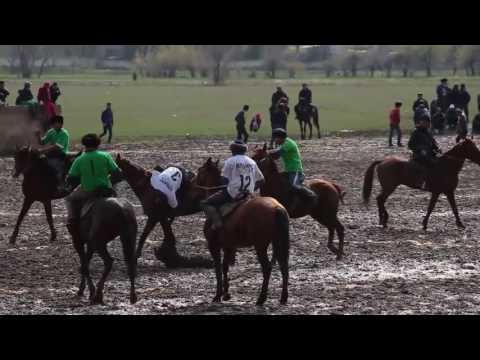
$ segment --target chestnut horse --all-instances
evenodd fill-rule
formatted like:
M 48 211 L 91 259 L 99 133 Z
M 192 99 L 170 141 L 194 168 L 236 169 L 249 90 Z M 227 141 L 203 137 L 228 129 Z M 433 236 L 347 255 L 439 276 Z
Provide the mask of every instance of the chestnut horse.
M 29 146 L 27 147 L 17 148 L 14 157 L 15 163 L 13 177 L 16 178 L 23 174 L 22 190 L 24 195 L 24 199 L 21 211 L 18 217 L 13 233 L 10 238 L 10 244 L 15 244 L 19 231 L 20 225 L 34 202 L 38 201 L 43 204 L 51 233 L 50 242 L 56 241 L 57 234 L 53 222 L 51 201 L 60 198 L 55 198 L 54 194 L 56 190 L 57 182 L 54 172 L 35 150 Z M 69 154 L 67 158 L 67 165 L 66 174 L 71 165 L 75 156 L 79 156 Z
M 301 204 L 289 214 L 291 218 L 300 218 L 309 215 L 328 229 L 328 249 L 337 256 L 337 260 L 341 260 L 343 255 L 344 241 L 344 228 L 337 216 L 339 204 L 342 201 L 345 194 L 336 184 L 320 179 L 315 179 L 307 182 L 308 187 L 317 194 L 319 200 L 317 206 L 313 209 L 309 209 Z M 270 196 L 278 200 L 281 204 L 289 209 L 289 203 L 291 199 L 288 180 L 284 174 L 280 173 L 274 160 L 268 155 L 266 143 L 263 148 L 256 148 L 252 157 L 257 163 L 265 178 L 265 183 L 260 190 L 262 196 Z M 338 248 L 334 246 L 333 242 L 335 235 L 336 231 L 339 241 Z
M 166 198 L 158 191 L 151 186 L 150 180 L 152 173 L 122 157 L 119 153 L 115 161 L 122 171 L 123 177 L 128 183 L 140 201 L 142 205 L 144 213 L 147 217 L 147 222 L 139 240 L 136 254 L 137 258 L 141 256 L 144 243 L 148 236 L 159 222 L 162 227 L 164 235 L 164 240 L 161 247 L 154 249 L 155 256 L 164 263 L 168 268 L 187 267 L 212 267 L 212 261 L 198 257 L 185 258 L 179 255 L 176 249 L 176 240 L 171 226 L 175 217 L 191 215 L 200 211 L 200 201 L 204 199 L 206 195 L 205 191 L 193 187 L 187 182 L 186 187 L 178 208 L 173 211 L 168 205 Z
M 428 221 L 439 197 L 442 193 L 446 195 L 456 220 L 456 225 L 461 228 L 465 228 L 459 216 L 454 194 L 458 184 L 458 174 L 462 170 L 465 160 L 468 159 L 480 166 L 480 151 L 472 140 L 465 139 L 440 157 L 436 166 L 433 170 L 435 181 L 429 181 L 429 190 L 432 194 L 426 215 L 423 220 L 423 229 L 426 230 L 428 225 Z M 374 170 L 377 166 L 377 175 L 382 188 L 381 192 L 377 197 L 380 225 L 387 227 L 389 215 L 385 207 L 386 201 L 399 185 L 405 185 L 414 189 L 418 183 L 418 173 L 415 169 L 415 166 L 408 161 L 394 156 L 389 156 L 383 160 L 375 161 L 370 165 L 365 174 L 363 188 L 363 197 L 365 204 L 368 204 L 372 190 Z
M 288 297 L 288 280 L 289 272 L 288 268 L 289 252 L 289 217 L 285 208 L 277 201 L 270 197 L 255 197 L 239 205 L 236 210 L 225 218 L 223 227 L 218 231 L 212 231 L 210 221 L 206 221 L 204 228 L 204 233 L 207 240 L 209 249 L 214 261 L 217 286 L 214 302 L 226 301 L 230 299 L 228 271 L 230 265 L 234 265 L 236 249 L 246 247 L 254 247 L 263 272 L 263 281 L 261 291 L 256 304 L 260 306 L 266 302 L 270 276 L 274 262 L 278 261 L 282 277 L 282 290 L 280 304 L 286 304 Z M 218 164 L 209 160 L 199 170 L 195 180 L 197 185 L 204 187 L 215 187 L 221 185 L 221 174 Z M 269 260 L 267 252 L 270 242 L 272 246 L 272 261 Z M 220 256 L 223 249 L 223 264 Z

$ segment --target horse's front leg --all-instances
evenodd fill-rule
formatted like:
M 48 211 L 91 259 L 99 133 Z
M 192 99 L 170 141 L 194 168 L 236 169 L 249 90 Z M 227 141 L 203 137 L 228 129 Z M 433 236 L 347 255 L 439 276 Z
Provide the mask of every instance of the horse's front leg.
M 57 233 L 54 226 L 52 214 L 52 205 L 50 200 L 46 201 L 44 201 L 43 204 L 44 208 L 51 234 L 50 241 L 52 242 L 56 241 L 57 237 Z
M 137 259 L 141 257 L 144 244 L 147 238 L 151 232 L 155 227 L 158 221 L 152 217 L 148 217 L 147 222 L 144 229 L 142 234 L 139 240 L 138 246 L 136 252 L 136 257 Z
M 451 207 L 453 212 L 456 219 L 456 225 L 460 228 L 465 229 L 465 227 L 460 218 L 459 215 L 457 207 L 455 197 L 453 189 L 452 191 L 446 192 L 445 195 L 446 195 Z
M 432 193 L 432 194 L 427 212 L 426 216 L 424 217 L 423 224 L 423 228 L 426 232 L 427 229 L 429 218 L 437 202 L 439 195 L 439 193 Z
M 24 200 L 18 219 L 13 232 L 10 238 L 10 244 L 15 245 L 16 241 L 19 231 L 20 226 L 24 218 L 25 217 L 34 201 L 29 198 L 25 197 Z

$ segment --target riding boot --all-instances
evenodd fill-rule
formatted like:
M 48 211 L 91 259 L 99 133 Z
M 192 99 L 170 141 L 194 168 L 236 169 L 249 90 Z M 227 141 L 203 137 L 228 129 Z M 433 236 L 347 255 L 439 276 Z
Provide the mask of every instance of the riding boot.
M 210 205 L 204 204 L 202 207 L 207 216 L 208 219 L 212 221 L 211 229 L 214 230 L 220 229 L 223 225 L 221 216 L 219 212 L 216 207 Z

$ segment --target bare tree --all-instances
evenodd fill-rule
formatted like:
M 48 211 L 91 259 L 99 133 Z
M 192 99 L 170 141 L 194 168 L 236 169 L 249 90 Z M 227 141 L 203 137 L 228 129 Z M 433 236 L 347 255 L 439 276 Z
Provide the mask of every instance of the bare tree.
M 447 45 L 445 60 L 446 65 L 450 66 L 452 70 L 452 75 L 455 76 L 458 70 L 459 63 L 460 59 L 461 45 Z
M 279 68 L 284 64 L 285 56 L 288 45 L 264 45 L 263 52 L 263 56 L 264 66 L 267 72 L 267 74 L 270 78 L 274 79 L 276 78 L 276 74 Z
M 414 63 L 415 57 L 415 53 L 414 49 L 412 45 L 401 45 L 396 48 L 395 58 L 394 62 L 399 66 L 403 74 L 403 77 L 408 77 L 410 71 Z
M 209 63 L 212 70 L 213 77 L 213 81 L 214 85 L 218 85 L 222 83 L 225 75 L 228 62 L 233 54 L 234 50 L 234 45 L 201 45 L 201 48 L 203 55 L 208 63 Z
M 32 73 L 35 62 L 37 59 L 39 45 L 12 45 L 11 50 L 11 58 L 16 59 L 13 61 L 18 62 L 19 66 L 20 73 L 23 78 L 31 78 Z
M 438 59 L 440 49 L 439 45 L 420 45 L 415 47 L 414 51 L 419 62 L 421 66 L 425 69 L 427 77 L 432 77 L 432 69 L 435 65 Z
M 465 69 L 467 76 L 476 76 L 476 69 L 475 65 L 480 59 L 480 45 L 463 45 L 461 49 L 460 56 L 460 62 Z

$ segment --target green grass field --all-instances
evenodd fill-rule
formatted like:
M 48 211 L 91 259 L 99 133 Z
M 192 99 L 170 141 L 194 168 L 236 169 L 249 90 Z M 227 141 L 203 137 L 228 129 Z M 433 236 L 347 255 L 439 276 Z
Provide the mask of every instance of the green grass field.
M 76 140 L 87 132 L 101 131 L 100 114 L 108 100 L 112 102 L 115 115 L 114 137 L 119 140 L 173 136 L 184 136 L 187 132 L 194 136 L 217 135 L 235 135 L 234 117 L 243 104 L 250 104 L 249 118 L 259 111 L 265 120 L 259 135 L 267 136 L 270 131 L 268 108 L 271 96 L 277 82 L 281 84 L 291 98 L 291 106 L 295 102 L 302 80 L 291 80 L 275 81 L 264 79 L 251 79 L 231 80 L 224 86 L 215 87 L 202 85 L 202 80 L 179 79 L 175 80 L 141 80 L 132 82 L 129 75 L 104 74 L 59 75 L 48 78 L 59 81 L 63 94 L 59 102 L 63 107 L 67 128 Z M 388 112 L 395 100 L 404 100 L 403 117 L 403 129 L 412 128 L 411 107 L 418 91 L 422 91 L 428 100 L 432 99 L 439 77 L 427 78 L 418 77 L 413 79 L 373 79 L 365 78 L 347 79 L 335 78 L 307 79 L 314 94 L 314 103 L 320 108 L 320 119 L 322 131 L 327 132 L 346 130 L 369 131 L 386 129 L 388 125 Z M 465 82 L 472 96 L 470 111 L 473 115 L 477 108 L 477 96 L 480 92 L 479 78 L 450 78 L 450 84 Z M 10 103 L 14 102 L 16 90 L 21 88 L 22 80 L 5 77 L 11 94 Z M 292 113 L 289 119 L 289 131 L 298 134 L 298 125 Z M 32 83 L 35 93 L 43 80 L 33 79 Z

